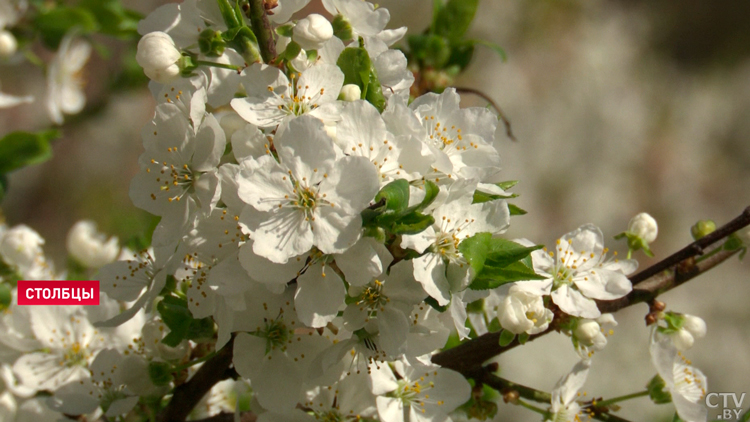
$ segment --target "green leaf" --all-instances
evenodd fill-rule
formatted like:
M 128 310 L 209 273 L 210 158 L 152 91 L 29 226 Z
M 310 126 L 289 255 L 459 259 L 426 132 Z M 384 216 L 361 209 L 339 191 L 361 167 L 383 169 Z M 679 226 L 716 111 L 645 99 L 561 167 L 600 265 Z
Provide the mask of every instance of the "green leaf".
M 511 216 L 518 215 L 524 215 L 528 212 L 515 205 L 509 203 L 508 205 L 509 211 Z
M 279 55 L 279 58 L 284 61 L 290 61 L 296 58 L 299 54 L 301 50 L 301 46 L 292 40 L 287 46 L 285 50 Z
M 173 296 L 166 296 L 157 305 L 157 310 L 165 324 L 170 329 L 170 333 L 161 342 L 171 347 L 176 347 L 182 340 L 186 338 L 192 317 L 187 305 L 187 300 Z
M 425 196 L 423 200 L 417 205 L 409 208 L 410 211 L 415 211 L 420 212 L 422 211 L 433 202 L 439 193 L 440 190 L 438 185 L 426 179 L 423 187 L 425 191 Z
M 60 135 L 55 129 L 34 133 L 17 131 L 9 134 L 0 140 L 0 174 L 6 173 L 24 166 L 41 163 L 49 159 L 52 155 L 52 150 L 49 142 Z
M 74 7 L 58 6 L 54 8 L 41 11 L 36 17 L 33 22 L 33 26 L 41 35 L 42 40 L 47 47 L 56 50 L 65 34 L 75 28 L 78 34 L 87 34 L 98 30 L 99 26 L 95 17 L 91 12 L 84 8 L 80 7 Z
M 507 60 L 507 56 L 503 48 L 496 44 L 489 41 L 477 39 L 468 40 L 468 42 L 474 45 L 479 45 L 490 48 L 498 54 L 503 62 Z
M 362 92 L 366 93 L 365 94 L 364 98 L 374 106 L 378 111 L 382 113 L 386 106 L 387 101 L 384 95 L 383 96 L 381 85 L 377 76 L 375 69 L 371 67 L 368 80 L 367 90 Z
M 277 27 L 275 30 L 277 34 L 281 36 L 290 37 L 291 39 L 293 32 L 293 27 L 295 27 L 291 24 L 288 24 Z
M 430 296 L 428 296 L 424 301 L 434 309 L 441 313 L 445 312 L 448 309 L 449 305 L 446 305 L 442 306 L 438 304 L 437 300 L 436 300 Z
M 453 43 L 458 42 L 465 34 L 474 18 L 478 6 L 479 0 L 449 0 L 447 4 L 438 11 L 437 16 L 433 24 L 432 30 L 435 34 L 446 37 Z
M 684 422 L 684 420 L 680 418 L 678 414 L 676 412 L 673 417 L 672 422 Z
M 223 33 L 223 37 L 231 47 L 235 48 L 242 56 L 248 64 L 252 63 L 261 62 L 261 58 L 260 51 L 257 39 L 251 28 L 245 26 L 241 26 L 229 30 Z
M 432 34 L 422 34 L 418 35 L 412 35 L 407 38 L 411 54 L 422 66 L 433 67 L 441 70 L 448 62 L 451 56 L 451 49 L 449 41 L 444 37 Z
M 537 274 L 530 268 L 521 262 L 517 262 L 501 268 L 485 265 L 481 274 L 477 275 L 468 288 L 475 290 L 482 290 L 493 289 L 510 282 L 533 280 L 543 280 L 546 278 Z
M 335 36 L 343 41 L 349 41 L 353 39 L 353 30 L 351 25 L 349 21 L 342 15 L 338 14 L 334 18 L 332 22 L 332 26 L 333 30 Z
M 450 55 L 445 66 L 447 68 L 455 66 L 462 70 L 464 70 L 471 62 L 475 48 L 473 43 L 469 42 L 462 42 L 452 46 Z
M 144 17 L 139 13 L 132 10 L 125 9 L 119 0 L 81 0 L 78 4 L 78 6 L 86 9 L 94 15 L 99 25 L 99 32 L 109 35 L 124 39 L 134 39 L 138 37 L 137 27 L 138 23 Z
M 526 247 L 514 242 L 505 239 L 497 238 L 492 238 L 489 244 L 489 249 L 487 259 L 484 264 L 496 267 L 504 267 L 530 256 L 531 252 L 543 248 L 542 244 L 529 247 Z
M 238 16 L 236 9 L 232 5 L 229 0 L 217 0 L 218 6 L 225 23 L 228 29 L 231 30 L 244 26 L 244 22 L 242 19 L 242 15 Z
M 492 239 L 492 235 L 486 232 L 482 232 L 474 235 L 463 240 L 459 245 L 459 250 L 470 265 L 476 274 L 480 273 L 484 265 L 490 246 L 489 244 Z
M 6 283 L 0 283 L 0 311 L 6 310 L 11 304 L 12 300 L 11 287 Z
M 663 379 L 659 375 L 655 375 L 649 382 L 646 387 L 650 397 L 652 401 L 656 404 L 663 404 L 672 402 L 671 394 L 666 389 L 666 385 Z
M 525 333 L 521 333 L 518 337 L 518 340 L 519 344 L 523 345 L 524 344 L 528 341 L 529 337 L 530 337 L 528 333 L 524 332 Z
M 159 361 L 151 361 L 148 365 L 148 374 L 151 381 L 155 386 L 164 386 L 169 384 L 173 380 L 172 374 L 173 370 L 172 366 L 168 363 Z
M 482 232 L 463 240 L 459 245 L 459 250 L 469 263 L 477 275 L 481 275 L 485 265 L 492 267 L 499 268 L 505 267 L 529 257 L 534 250 L 541 249 L 542 245 L 527 247 L 505 239 L 497 238 L 493 238 L 491 234 L 486 232 Z M 520 264 L 527 269 L 532 267 L 522 264 Z
M 390 231 L 394 234 L 416 234 L 425 230 L 434 223 L 434 217 L 414 212 L 403 217 L 398 220 L 390 227 Z
M 5 174 L 0 173 L 0 203 L 8 189 L 8 182 L 7 178 Z
M 500 335 L 499 340 L 499 345 L 502 347 L 508 346 L 515 338 L 515 334 L 507 330 L 503 330 Z
M 198 340 L 203 340 L 211 338 L 214 333 L 214 324 L 210 317 L 199 319 L 194 318 L 189 310 L 186 299 L 180 298 L 173 296 L 165 296 L 163 300 L 158 303 L 157 310 L 161 316 L 165 324 L 170 329 L 170 333 L 161 342 L 172 347 L 177 346 L 183 339 Z
M 210 316 L 205 318 L 197 319 L 193 319 L 190 324 L 187 333 L 187 338 L 194 341 L 206 341 L 212 339 L 215 331 L 214 328 L 214 324 Z
M 345 75 L 344 84 L 354 84 L 360 87 L 362 92 L 365 93 L 370 82 L 371 62 L 369 55 L 365 49 L 361 47 L 355 48 L 347 48 L 341 53 L 336 63 Z
M 739 249 L 743 247 L 743 241 L 735 234 L 737 233 L 732 233 L 727 239 L 723 245 L 723 249 L 729 251 L 731 251 Z
M 517 185 L 520 182 L 517 180 L 513 180 L 509 181 L 501 182 L 494 184 L 505 191 L 510 189 Z
M 389 183 L 379 191 L 375 198 L 376 203 L 384 199 L 385 203 L 385 210 L 390 211 L 397 212 L 405 210 L 408 206 L 410 194 L 408 181 L 404 179 L 399 179 Z

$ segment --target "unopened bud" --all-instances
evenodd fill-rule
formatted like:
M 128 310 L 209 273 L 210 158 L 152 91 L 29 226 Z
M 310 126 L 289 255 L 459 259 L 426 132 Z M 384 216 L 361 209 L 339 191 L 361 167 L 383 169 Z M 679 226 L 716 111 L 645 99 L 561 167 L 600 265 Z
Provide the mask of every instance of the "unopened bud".
M 691 233 L 692 237 L 696 240 L 702 238 L 716 230 L 716 223 L 711 220 L 699 220 L 691 229 Z
M 0 58 L 5 58 L 9 57 L 14 54 L 17 50 L 17 41 L 13 34 L 8 31 L 4 30 L 0 30 Z
M 348 41 L 353 39 L 353 30 L 351 24 L 344 16 L 339 14 L 334 17 L 332 26 L 334 34 L 343 41 Z
M 310 15 L 298 21 L 293 30 L 293 38 L 304 50 L 316 50 L 322 47 L 324 43 L 330 39 L 334 33 L 331 23 L 324 17 L 318 14 L 310 14 Z
M 685 314 L 683 317 L 683 328 L 689 332 L 695 338 L 701 338 L 705 336 L 707 330 L 705 321 L 701 318 L 693 315 Z
M 163 32 L 156 31 L 144 35 L 140 40 L 137 47 L 136 60 L 140 66 L 144 69 L 144 73 L 155 82 L 164 83 L 168 82 L 176 78 L 180 75 L 181 69 L 178 62 L 182 56 L 169 35 Z
M 600 326 L 596 321 L 592 320 L 581 320 L 578 324 L 574 332 L 574 336 L 582 343 L 586 345 L 591 345 L 596 337 L 601 334 L 601 330 Z
M 688 330 L 684 329 L 680 329 L 670 335 L 673 343 L 676 348 L 680 351 L 684 351 L 689 349 L 693 346 L 694 342 L 694 338 L 692 334 Z
M 347 84 L 342 87 L 338 99 L 344 101 L 355 101 L 361 99 L 361 90 L 359 86 L 355 84 Z
M 647 213 L 639 213 L 630 220 L 628 228 L 628 232 L 638 237 L 648 244 L 652 242 L 656 239 L 658 232 L 658 226 L 656 221 L 652 216 Z

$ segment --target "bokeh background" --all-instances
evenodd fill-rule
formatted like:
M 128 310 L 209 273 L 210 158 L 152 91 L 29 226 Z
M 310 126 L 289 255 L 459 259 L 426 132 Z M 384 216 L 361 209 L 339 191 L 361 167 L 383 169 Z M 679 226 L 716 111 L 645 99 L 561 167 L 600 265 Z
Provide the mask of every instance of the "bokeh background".
M 506 179 L 522 181 L 513 190 L 521 195 L 515 202 L 530 213 L 514 218 L 508 235 L 546 244 L 587 222 L 600 225 L 612 249 L 625 249 L 610 237 L 624 230 L 631 216 L 646 210 L 658 220 L 661 233 L 652 248 L 660 259 L 692 241 L 688 230 L 698 219 L 710 218 L 723 225 L 750 204 L 750 26 L 750 3 L 736 0 L 619 0 L 539 0 L 534 2 L 482 0 L 470 36 L 491 41 L 505 48 L 508 58 L 505 62 L 489 49 L 478 48 L 474 62 L 456 85 L 478 89 L 495 99 L 510 120 L 518 142 L 509 141 L 502 128 L 497 133 L 497 145 L 502 154 Z M 96 39 L 110 51 L 108 56 L 94 54 L 86 69 L 88 105 L 83 115 L 70 118 L 62 127 L 63 137 L 55 143 L 53 160 L 10 174 L 10 190 L 1 205 L 8 224 L 28 224 L 48 239 L 45 249 L 62 268 L 65 262 L 64 238 L 70 225 L 83 218 L 95 220 L 101 229 L 128 241 L 145 234 L 154 221 L 130 203 L 127 191 L 142 149 L 139 131 L 152 116 L 153 103 L 143 79 L 122 77 L 123 66 L 133 66 L 134 47 L 106 38 Z M 661 297 L 671 310 L 698 315 L 708 322 L 708 335 L 686 354 L 708 376 L 710 392 L 750 392 L 750 263 L 734 260 Z M 586 390 L 590 395 L 610 397 L 640 390 L 654 374 L 648 355 L 648 330 L 643 322 L 647 306 L 639 305 L 617 313 L 619 325 L 606 350 L 596 354 Z M 578 360 L 567 337 L 553 333 L 500 357 L 501 376 L 548 392 Z M 36 95 L 36 103 L 0 111 L 0 131 L 39 129 L 50 124 L 42 105 L 46 84 L 42 71 L 30 65 L 0 66 L 3 92 Z M 432 0 L 381 0 L 378 4 L 391 10 L 391 27 L 407 26 L 415 34 L 430 25 Z M 672 405 L 655 406 L 643 398 L 625 403 L 619 414 L 629 420 L 671 421 Z M 511 405 L 500 404 L 497 421 L 536 421 L 539 416 Z M 125 5 L 146 14 L 164 2 L 150 0 L 124 0 Z M 477 98 L 465 98 L 465 105 L 487 105 Z M 637 254 L 644 267 L 654 261 Z

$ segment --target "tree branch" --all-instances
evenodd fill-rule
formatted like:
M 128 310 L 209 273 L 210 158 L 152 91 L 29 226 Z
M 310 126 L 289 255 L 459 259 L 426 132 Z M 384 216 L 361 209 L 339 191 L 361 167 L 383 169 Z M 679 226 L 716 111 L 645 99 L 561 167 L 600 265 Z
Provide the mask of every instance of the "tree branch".
M 175 388 L 174 393 L 169 403 L 159 416 L 158 422 L 184 422 L 188 415 L 206 393 L 218 382 L 231 377 L 230 367 L 232 363 L 233 353 L 233 343 L 234 337 L 232 337 L 228 343 L 210 359 L 204 363 L 194 375 L 185 383 Z M 223 420 L 217 418 L 217 422 Z
M 203 419 L 193 421 L 195 422 L 234 422 L 234 414 L 232 413 L 222 412 L 213 416 Z M 257 420 L 257 416 L 252 412 L 243 412 L 240 418 L 240 422 L 254 422 Z
M 247 17 L 250 19 L 253 31 L 256 35 L 262 58 L 265 63 L 269 63 L 276 58 L 276 54 L 275 43 L 273 35 L 273 30 L 268 19 L 264 0 L 249 0 L 249 7 L 246 11 Z
M 728 223 L 700 239 L 690 244 L 681 250 L 675 253 L 629 278 L 634 286 L 657 274 L 665 270 L 673 267 L 685 260 L 703 254 L 704 249 L 728 236 L 746 226 L 750 225 L 750 207 L 747 207 L 740 215 Z
M 613 312 L 632 305 L 654 299 L 660 294 L 672 289 L 709 270 L 737 253 L 738 251 L 722 251 L 696 264 L 694 260 L 695 256 L 704 252 L 710 245 L 727 237 L 738 230 L 750 225 L 750 206 L 736 218 L 715 231 L 630 278 L 634 286 L 633 291 L 621 299 L 610 301 L 596 301 L 601 312 Z M 432 358 L 432 363 L 460 372 L 465 375 L 474 373 L 486 361 L 519 345 L 517 336 L 508 346 L 499 346 L 500 332 L 493 332 L 478 337 L 460 345 L 436 354 Z M 547 330 L 529 337 L 530 341 L 556 330 L 557 326 L 554 320 Z M 723 243 L 715 247 L 723 247 Z
M 475 95 L 480 97 L 489 103 L 495 110 L 498 114 L 498 117 L 502 120 L 506 130 L 506 135 L 513 141 L 517 141 L 512 131 L 511 124 L 509 120 L 505 115 L 503 111 L 495 101 L 487 95 L 481 91 L 472 88 L 460 87 L 455 87 L 456 91 L 459 93 L 463 93 Z
M 551 394 L 504 379 L 495 375 L 490 371 L 482 367 L 479 371 L 475 371 L 472 378 L 491 387 L 501 393 L 506 398 L 509 393 L 516 392 L 520 397 L 540 403 L 550 404 L 551 400 Z M 611 414 L 607 411 L 595 407 L 591 407 L 593 414 L 593 419 L 612 422 L 630 422 L 627 420 Z

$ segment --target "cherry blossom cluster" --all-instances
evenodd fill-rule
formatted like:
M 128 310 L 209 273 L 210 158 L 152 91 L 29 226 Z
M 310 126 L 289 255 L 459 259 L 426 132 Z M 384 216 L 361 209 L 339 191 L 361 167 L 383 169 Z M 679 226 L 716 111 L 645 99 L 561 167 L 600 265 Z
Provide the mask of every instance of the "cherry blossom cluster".
M 143 151 L 129 194 L 135 205 L 161 218 L 148 249 L 132 252 L 99 234 L 90 222 L 76 224 L 67 242 L 71 254 L 84 268 L 97 269 L 102 295 L 100 307 L 19 308 L 11 301 L 0 325 L 0 360 L 6 392 L 0 398 L 13 413 L 104 416 L 116 420 L 168 395 L 218 350 L 231 343 L 234 369 L 240 378 L 218 383 L 190 415 L 194 420 L 224 412 L 254 411 L 260 421 L 447 421 L 471 396 L 471 386 L 460 373 L 430 363 L 452 333 L 460 340 L 500 329 L 506 341 L 546 331 L 555 318 L 582 359 L 554 390 L 549 412 L 555 421 L 576 420 L 587 409 L 575 400 L 590 368 L 594 352 L 603 348 L 617 323 L 612 315 L 600 313 L 596 301 L 622 298 L 633 289 L 627 276 L 637 269 L 637 261 L 610 256 L 601 231 L 590 223 L 562 236 L 547 249 L 525 239 L 507 240 L 502 235 L 511 223 L 510 182 L 503 181 L 495 136 L 498 118 L 489 108 L 462 108 L 455 89 L 409 98 L 414 77 L 402 52 L 390 47 L 404 36 L 406 28 L 388 30 L 389 12 L 362 0 L 322 0 L 322 6 L 332 19 L 316 14 L 291 20 L 310 0 L 265 2 L 276 55 L 272 58 L 248 26 L 247 1 L 191 0 L 162 6 L 140 22 L 137 60 L 148 77 L 156 104 L 153 118 L 142 131 Z M 698 318 L 666 313 L 652 337 L 653 360 L 684 421 L 699 420 L 695 387 L 705 395 L 705 377 L 677 353 L 706 331 Z M 44 258 L 41 237 L 26 226 L 0 230 L 0 258 L 17 279 L 61 279 Z M 656 236 L 656 222 L 640 215 L 626 234 L 645 251 Z M 694 382 L 687 384 L 677 378 L 689 372 Z

